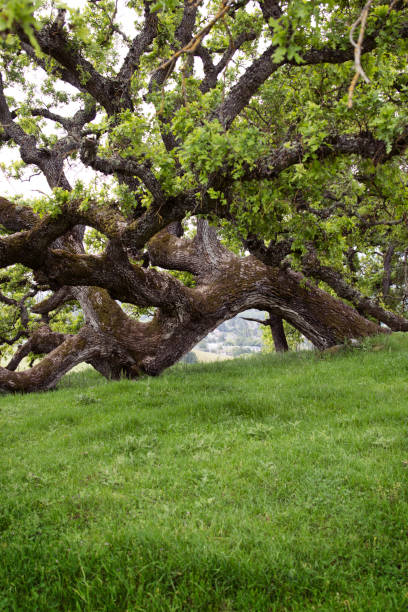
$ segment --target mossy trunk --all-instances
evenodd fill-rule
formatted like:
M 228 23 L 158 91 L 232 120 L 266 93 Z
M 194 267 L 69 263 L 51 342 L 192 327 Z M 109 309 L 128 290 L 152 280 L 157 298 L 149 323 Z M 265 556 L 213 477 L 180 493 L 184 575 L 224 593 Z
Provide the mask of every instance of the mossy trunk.
M 284 318 L 322 350 L 352 338 L 358 338 L 382 332 L 379 326 L 360 315 L 357 311 L 308 282 L 301 274 L 292 270 L 268 266 L 253 256 L 239 257 L 221 245 L 212 229 L 206 223 L 200 222 L 196 238 L 189 240 L 167 232 L 159 234 L 150 242 L 148 252 L 151 263 L 162 268 L 187 270 L 195 276 L 195 286 L 188 287 L 167 273 L 152 269 L 142 273 L 137 270 L 137 290 L 162 304 L 150 322 L 141 322 L 129 317 L 109 294 L 109 290 L 98 287 L 86 286 L 92 279 L 93 268 L 89 269 L 83 286 L 78 286 L 81 275 L 68 272 L 75 256 L 70 254 L 64 267 L 58 264 L 59 277 L 55 274 L 54 281 L 60 280 L 63 286 L 72 273 L 72 284 L 67 296 L 76 299 L 85 314 L 85 327 L 75 336 L 62 336 L 43 329 L 41 333 L 42 350 L 49 353 L 37 366 L 22 372 L 15 372 L 5 368 L 0 368 L 0 390 L 27 392 L 53 388 L 62 376 L 78 363 L 87 362 L 108 378 L 117 378 L 123 375 L 134 379 L 144 374 L 157 375 L 175 363 L 211 331 L 223 322 L 250 308 L 254 308 L 271 313 L 271 327 L 278 350 L 288 350 L 282 324 Z M 84 259 L 81 255 L 80 266 L 84 266 Z

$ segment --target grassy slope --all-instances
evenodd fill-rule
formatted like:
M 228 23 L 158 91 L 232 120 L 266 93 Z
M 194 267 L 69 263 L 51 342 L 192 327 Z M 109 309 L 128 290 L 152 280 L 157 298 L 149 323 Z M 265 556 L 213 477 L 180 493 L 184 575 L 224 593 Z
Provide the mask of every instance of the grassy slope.
M 79 373 L 65 379 L 57 392 L 27 396 L 0 397 L 0 610 L 32 611 L 195 610 L 408 610 L 408 338 L 396 333 L 381 351 L 360 350 L 319 359 L 309 354 L 258 356 L 243 360 L 178 367 L 157 379 L 108 383 L 93 373 Z

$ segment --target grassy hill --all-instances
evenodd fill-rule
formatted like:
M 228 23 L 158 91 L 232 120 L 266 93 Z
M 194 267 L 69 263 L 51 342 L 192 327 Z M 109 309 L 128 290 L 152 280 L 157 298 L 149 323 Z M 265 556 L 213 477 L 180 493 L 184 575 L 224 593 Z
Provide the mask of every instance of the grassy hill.
M 177 366 L 159 378 L 108 383 L 93 372 L 78 372 L 63 380 L 58 391 L 34 395 L 0 396 L 0 611 L 81 611 L 270 610 L 379 611 L 408 610 L 408 337 L 397 333 L 352 351 L 319 358 L 311 354 L 263 355 L 219 363 Z

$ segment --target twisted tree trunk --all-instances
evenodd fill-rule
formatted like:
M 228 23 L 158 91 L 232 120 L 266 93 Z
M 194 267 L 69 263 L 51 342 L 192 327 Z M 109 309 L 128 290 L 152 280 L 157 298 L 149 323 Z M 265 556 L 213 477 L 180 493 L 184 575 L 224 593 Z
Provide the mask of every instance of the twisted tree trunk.
M 65 373 L 80 362 L 87 362 L 106 377 L 117 378 L 122 375 L 135 379 L 142 374 L 157 375 L 176 362 L 210 332 L 224 321 L 249 308 L 269 311 L 278 331 L 284 318 L 304 334 L 318 349 L 324 349 L 350 338 L 357 338 L 380 332 L 380 328 L 357 313 L 354 309 L 317 288 L 294 270 L 268 266 L 253 256 L 239 257 L 228 250 L 218 241 L 215 231 L 204 221 L 198 221 L 197 234 L 193 240 L 180 237 L 174 226 L 157 234 L 147 246 L 151 264 L 167 269 L 188 271 L 195 276 L 196 287 L 187 287 L 168 273 L 152 269 L 145 270 L 123 263 L 123 251 L 110 249 L 109 273 L 101 274 L 88 256 L 67 251 L 53 251 L 42 271 L 63 288 L 62 295 L 78 301 L 85 315 L 85 325 L 76 336 L 65 336 L 40 328 L 36 335 L 42 352 L 51 351 L 38 365 L 24 372 L 14 372 L 9 368 L 0 368 L 0 388 L 4 391 L 34 391 L 52 388 Z M 151 322 L 139 322 L 126 315 L 120 306 L 109 294 L 130 301 L 133 287 L 134 304 L 146 300 L 159 305 Z M 56 298 L 36 307 L 38 312 L 43 312 L 59 303 Z M 97 273 L 100 287 L 88 286 Z M 285 341 L 277 336 L 277 341 L 284 349 Z

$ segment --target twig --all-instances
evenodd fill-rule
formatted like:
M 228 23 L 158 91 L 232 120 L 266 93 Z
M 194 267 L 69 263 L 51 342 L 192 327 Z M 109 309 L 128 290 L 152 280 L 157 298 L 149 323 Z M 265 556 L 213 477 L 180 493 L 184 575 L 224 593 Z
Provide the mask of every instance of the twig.
M 213 27 L 218 21 L 224 17 L 224 16 L 232 6 L 232 3 L 227 1 L 223 0 L 221 4 L 220 8 L 217 13 L 211 21 L 188 43 L 181 49 L 172 55 L 172 57 L 164 62 L 158 67 L 157 71 L 162 70 L 173 64 L 177 58 L 184 53 L 193 53 L 202 41 L 205 35 L 208 34 Z
M 254 318 L 244 317 L 239 317 L 242 319 L 249 321 L 256 322 L 258 323 L 266 326 L 270 325 L 270 319 L 266 319 L 262 320 Z
M 350 29 L 349 39 L 354 48 L 355 66 L 355 74 L 350 84 L 348 94 L 348 108 L 352 108 L 352 99 L 355 87 L 360 75 L 366 83 L 370 82 L 361 65 L 361 52 L 367 20 L 372 0 L 369 0 L 364 7 L 358 19 L 353 24 Z M 359 36 L 357 42 L 354 41 L 354 31 L 359 23 L 361 23 Z M 386 17 L 388 17 L 396 4 L 398 0 L 392 0 L 389 7 Z
M 360 75 L 366 83 L 370 82 L 361 65 L 361 50 L 368 16 L 372 0 L 368 0 L 358 18 L 351 27 L 349 36 L 350 42 L 354 48 L 355 74 L 351 82 L 348 93 L 348 108 L 351 108 L 353 103 L 352 101 L 354 90 Z M 361 23 L 357 44 L 354 40 L 354 32 L 359 23 Z

